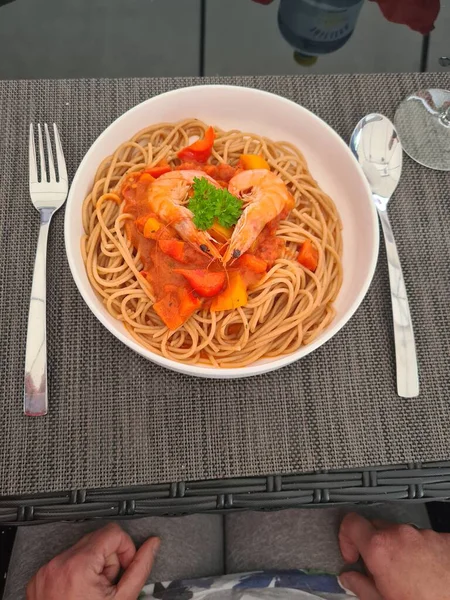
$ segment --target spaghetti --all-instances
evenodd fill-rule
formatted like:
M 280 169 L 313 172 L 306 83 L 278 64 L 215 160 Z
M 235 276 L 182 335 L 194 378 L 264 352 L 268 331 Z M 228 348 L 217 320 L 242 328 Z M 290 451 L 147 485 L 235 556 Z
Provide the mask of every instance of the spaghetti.
M 120 188 L 128 175 L 159 164 L 164 160 L 173 168 L 180 164 L 177 152 L 188 145 L 193 137 L 203 137 L 208 127 L 202 122 L 191 118 L 178 123 L 161 123 L 143 129 L 103 161 L 97 170 L 92 190 L 83 203 L 83 224 L 85 233 L 81 242 L 82 253 L 90 282 L 111 315 L 122 322 L 131 335 L 144 347 L 167 358 L 187 363 L 208 365 L 222 368 L 243 367 L 263 358 L 272 358 L 291 353 L 315 339 L 331 322 L 335 314 L 333 304 L 342 284 L 342 249 L 341 222 L 334 203 L 319 187 L 311 175 L 302 153 L 290 143 L 273 141 L 257 135 L 236 130 L 226 131 L 215 128 L 215 139 L 209 163 L 236 165 L 242 154 L 263 155 L 273 173 L 279 175 L 295 200 L 295 206 L 286 219 L 279 223 L 276 236 L 284 241 L 284 251 L 254 287 L 249 290 L 247 304 L 231 310 L 213 312 L 206 307 L 198 310 L 181 326 L 174 331 L 167 327 L 152 307 L 155 300 L 151 285 L 141 273 L 142 258 L 127 234 L 126 224 L 136 217 L 126 212 Z M 296 260 L 299 246 L 308 240 L 318 249 L 318 264 L 314 272 L 304 267 Z

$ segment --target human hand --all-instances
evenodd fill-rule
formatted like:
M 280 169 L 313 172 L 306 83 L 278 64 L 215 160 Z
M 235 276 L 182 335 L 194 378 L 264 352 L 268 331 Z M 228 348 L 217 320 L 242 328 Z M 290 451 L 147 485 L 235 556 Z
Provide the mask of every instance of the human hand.
M 410 525 L 399 525 L 378 521 L 372 522 L 355 513 L 346 515 L 341 524 L 339 535 L 339 544 L 344 560 L 348 563 L 355 563 L 361 556 L 370 575 L 366 576 L 356 572 L 345 572 L 339 577 L 343 586 L 357 595 L 360 600 L 450 600 L 450 535 L 437 533 L 430 530 L 418 530 Z
M 137 551 L 131 537 L 116 524 L 111 524 L 82 538 L 77 544 L 54 558 L 37 572 L 29 583 L 27 589 L 27 600 L 95 600 L 136 600 L 146 582 L 152 567 L 160 542 L 158 538 L 149 538 Z M 116 584 L 120 569 L 125 570 Z

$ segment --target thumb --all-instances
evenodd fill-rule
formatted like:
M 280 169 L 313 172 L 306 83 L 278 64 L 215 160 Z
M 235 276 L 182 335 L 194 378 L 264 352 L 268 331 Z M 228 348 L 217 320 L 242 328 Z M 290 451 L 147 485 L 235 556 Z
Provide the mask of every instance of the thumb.
M 339 581 L 342 587 L 356 595 L 359 600 L 383 600 L 382 596 L 378 592 L 373 582 L 367 577 L 358 572 L 348 571 L 339 576 Z
M 147 540 L 139 549 L 136 553 L 132 561 L 123 574 L 116 587 L 117 591 L 116 600 L 135 600 L 138 596 L 145 584 L 153 566 L 155 556 L 160 546 L 160 542 L 159 538 L 153 537 Z

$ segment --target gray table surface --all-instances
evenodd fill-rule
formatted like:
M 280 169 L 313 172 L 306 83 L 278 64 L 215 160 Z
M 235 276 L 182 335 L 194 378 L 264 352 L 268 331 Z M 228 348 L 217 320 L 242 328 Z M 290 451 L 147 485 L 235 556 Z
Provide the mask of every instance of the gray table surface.
M 38 222 L 27 193 L 27 128 L 30 121 L 55 120 L 60 127 L 71 175 L 95 137 L 119 114 L 147 97 L 182 86 L 204 83 L 231 83 L 266 89 L 301 103 L 324 119 L 347 141 L 356 122 L 367 112 L 380 111 L 391 117 L 397 104 L 407 93 L 425 86 L 449 87 L 450 77 L 444 74 L 272 77 L 34 81 L 0 82 L 0 159 L 2 166 L 0 181 L 0 347 L 2 416 L 0 420 L 0 494 L 23 494 L 82 488 L 125 486 L 149 483 L 208 479 L 449 459 L 450 453 L 450 428 L 448 390 L 450 379 L 450 271 L 447 266 L 450 249 L 449 174 L 426 170 L 406 158 L 402 180 L 391 213 L 410 297 L 420 363 L 421 395 L 409 401 L 396 396 L 389 286 L 383 246 L 373 284 L 363 304 L 347 326 L 326 345 L 303 360 L 275 373 L 245 380 L 211 381 L 194 379 L 166 371 L 142 359 L 111 336 L 90 313 L 77 292 L 68 268 L 63 245 L 63 210 L 56 216 L 50 236 L 48 298 L 50 413 L 46 418 L 26 419 L 21 412 L 26 321 Z

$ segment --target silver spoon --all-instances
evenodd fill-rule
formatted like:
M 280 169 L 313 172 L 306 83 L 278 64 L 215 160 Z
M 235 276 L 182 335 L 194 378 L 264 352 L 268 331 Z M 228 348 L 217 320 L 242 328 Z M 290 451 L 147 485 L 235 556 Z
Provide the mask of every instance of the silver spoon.
M 377 209 L 383 231 L 388 262 L 393 316 L 397 375 L 397 391 L 399 396 L 408 398 L 418 396 L 419 392 L 418 365 L 413 330 L 405 284 L 397 249 L 387 211 L 389 201 L 398 185 L 402 168 L 402 147 L 394 126 L 389 119 L 379 114 L 369 114 L 358 123 L 351 137 L 350 147 L 365 174 L 371 188 L 373 200 Z

